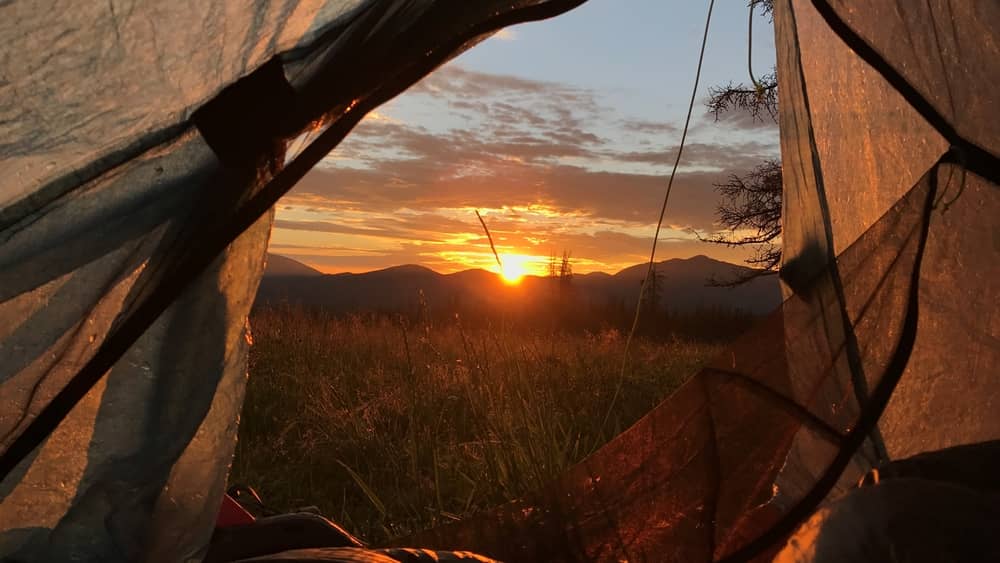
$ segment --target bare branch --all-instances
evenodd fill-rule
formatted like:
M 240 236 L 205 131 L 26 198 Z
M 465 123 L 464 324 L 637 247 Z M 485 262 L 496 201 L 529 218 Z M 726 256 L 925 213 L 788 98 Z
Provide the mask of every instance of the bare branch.
M 773 0 L 750 0 L 747 6 L 754 6 L 760 8 L 762 15 L 768 17 L 770 21 L 773 21 Z
M 755 87 L 742 84 L 735 85 L 731 82 L 721 87 L 713 87 L 709 89 L 709 98 L 706 104 L 708 110 L 714 114 L 717 121 L 722 113 L 739 110 L 747 112 L 756 120 L 763 122 L 767 119 L 777 122 L 777 106 L 778 102 L 776 73 L 773 72 L 758 79 L 762 87 L 759 92 Z
M 729 281 L 712 280 L 712 285 L 735 286 L 760 276 L 776 272 L 781 260 L 781 248 L 776 242 L 781 235 L 782 186 L 781 165 L 778 160 L 768 160 L 755 168 L 743 178 L 733 174 L 727 182 L 715 186 L 722 199 L 717 209 L 717 215 L 724 230 L 707 237 L 697 236 L 700 240 L 733 247 L 753 246 L 755 254 L 745 261 L 758 269 Z M 711 88 L 706 105 L 717 121 L 725 112 L 740 111 L 749 113 L 754 121 L 764 122 L 768 117 L 777 124 L 778 110 L 778 85 L 776 70 L 758 80 L 754 78 L 748 57 L 748 71 L 754 84 L 750 86 L 730 82 L 724 86 Z M 763 15 L 773 22 L 773 0 L 747 0 L 750 11 L 749 30 L 752 30 L 754 9 L 758 8 Z M 737 234 L 750 230 L 753 234 Z
M 754 246 L 756 253 L 745 261 L 759 270 L 725 281 L 713 280 L 712 285 L 735 286 L 760 276 L 776 271 L 781 259 L 781 249 L 775 241 L 781 236 L 782 183 L 781 164 L 776 160 L 767 160 L 743 177 L 732 175 L 726 183 L 715 185 L 723 200 L 716 209 L 720 224 L 724 227 L 724 231 L 705 237 L 698 235 L 700 240 L 730 247 Z M 738 231 L 753 231 L 751 235 L 737 235 Z

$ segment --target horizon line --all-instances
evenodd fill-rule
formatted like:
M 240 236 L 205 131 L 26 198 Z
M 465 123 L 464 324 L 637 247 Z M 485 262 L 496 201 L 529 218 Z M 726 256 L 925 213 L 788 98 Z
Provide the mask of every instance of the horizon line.
M 417 263 L 403 263 L 361 271 L 353 271 L 347 270 L 332 272 L 323 271 L 319 268 L 300 259 L 284 254 L 268 251 L 266 256 L 276 256 L 290 260 L 307 267 L 322 275 L 360 275 L 374 273 L 398 268 L 411 267 L 421 268 L 442 276 L 446 276 L 475 271 L 481 271 L 500 276 L 500 273 L 481 267 L 471 267 L 451 272 L 441 272 L 429 266 Z M 745 264 L 738 264 L 714 258 L 704 254 L 697 254 L 685 258 L 675 257 L 657 261 L 656 264 L 660 264 L 673 261 L 687 261 L 702 258 L 723 264 L 744 268 L 755 269 Z M 599 270 L 575 274 L 583 276 L 594 274 L 616 275 L 626 270 L 634 267 L 648 264 L 648 261 L 642 261 L 622 268 L 614 272 Z M 523 277 L 545 278 L 550 276 L 528 273 Z

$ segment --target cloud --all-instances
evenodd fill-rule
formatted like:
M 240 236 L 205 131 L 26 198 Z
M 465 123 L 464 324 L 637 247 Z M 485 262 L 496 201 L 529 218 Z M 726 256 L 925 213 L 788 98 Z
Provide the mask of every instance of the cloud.
M 486 142 L 462 136 L 393 135 L 407 154 L 407 158 L 380 162 L 367 169 L 345 168 L 316 170 L 305 177 L 292 193 L 337 203 L 337 207 L 388 213 L 401 208 L 418 209 L 521 206 L 542 203 L 560 212 L 582 214 L 592 218 L 633 221 L 648 224 L 655 221 L 667 179 L 665 174 L 639 173 L 592 169 L 558 162 L 564 157 L 590 158 L 598 153 L 584 145 L 554 144 L 527 139 L 522 142 Z M 690 146 L 693 162 L 711 164 L 716 157 L 738 166 L 719 170 L 679 172 L 675 180 L 668 220 L 673 224 L 708 230 L 713 225 L 717 196 L 713 186 L 734 173 L 742 173 L 764 159 L 761 155 L 739 156 L 720 147 Z M 648 153 L 599 154 L 621 162 L 672 163 L 672 153 L 655 151 Z
M 706 143 L 686 143 L 682 156 L 684 165 L 690 167 L 702 167 L 746 171 L 767 159 L 773 157 L 775 145 L 756 141 L 726 144 Z M 665 147 L 658 150 L 653 149 L 620 153 L 610 153 L 611 157 L 622 162 L 628 162 L 664 165 L 672 165 L 676 159 L 677 147 Z
M 422 94 L 441 97 L 451 100 L 477 101 L 488 100 L 504 100 L 522 107 L 521 101 L 529 101 L 538 108 L 557 114 L 559 118 L 576 120 L 583 113 L 600 112 L 601 106 L 596 93 L 590 90 L 562 83 L 529 79 L 510 75 L 486 73 L 467 69 L 455 64 L 449 64 L 437 70 L 410 89 L 406 95 L 418 95 Z
M 329 271 L 417 262 L 446 272 L 493 260 L 471 209 L 492 210 L 487 217 L 504 251 L 546 255 L 551 251 L 572 250 L 584 269 L 616 269 L 645 259 L 677 147 L 662 141 L 677 132 L 673 124 L 622 116 L 597 92 L 571 85 L 472 71 L 451 63 L 422 81 L 398 102 L 365 119 L 321 167 L 309 173 L 290 193 L 279 211 L 272 243 L 292 256 Z M 776 142 L 768 137 L 720 141 L 693 135 L 685 147 L 681 168 L 675 180 L 665 222 L 677 239 L 660 244 L 666 258 L 707 252 L 720 257 L 746 256 L 744 251 L 728 251 L 691 240 L 684 230 L 713 230 L 718 197 L 712 185 L 749 169 L 777 153 Z M 401 105 L 419 108 L 407 116 Z
M 756 132 L 770 132 L 776 136 L 778 129 L 778 122 L 765 112 L 759 116 L 755 116 L 746 111 L 736 109 L 730 111 L 722 112 L 717 116 L 710 112 L 706 113 L 698 126 L 699 130 L 713 128 L 725 131 L 731 131 L 735 129 Z
M 676 124 L 671 123 L 637 119 L 623 119 L 620 123 L 625 130 L 639 133 L 657 135 L 668 133 L 674 133 L 680 130 Z
M 298 220 L 277 219 L 274 223 L 274 228 L 281 229 L 366 236 L 405 240 L 417 235 L 444 236 L 459 232 L 468 227 L 468 223 L 434 214 L 422 214 L 405 217 L 381 215 L 377 213 L 370 213 L 361 220 L 362 226 L 353 226 L 358 224 L 356 219 L 353 224 L 350 218 L 346 221 Z

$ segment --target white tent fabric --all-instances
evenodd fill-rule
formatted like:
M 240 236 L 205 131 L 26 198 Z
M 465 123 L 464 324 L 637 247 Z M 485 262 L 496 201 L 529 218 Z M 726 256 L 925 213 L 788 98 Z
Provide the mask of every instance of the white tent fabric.
M 7 53 L 0 93 L 0 155 L 0 318 L 11 319 L 0 327 L 0 430 L 8 443 L 90 357 L 129 302 L 135 299 L 172 244 L 183 243 L 182 232 L 211 176 L 222 165 L 188 120 L 197 107 L 278 53 L 307 43 L 360 2 L 339 0 L 293 2 L 97 3 L 7 3 L 0 7 L 0 32 Z M 246 319 L 262 268 L 270 222 L 266 217 L 231 246 L 128 352 L 34 455 L 0 486 L 0 554 L 35 560 L 136 560 L 140 553 L 149 561 L 195 560 L 211 532 L 232 452 L 245 379 Z
M 80 180 L 89 172 L 171 138 L 192 112 L 229 84 L 253 71 L 276 54 L 309 43 L 359 4 L 362 0 L 307 0 L 252 2 L 229 0 L 222 2 L 5 2 L 0 21 L 0 34 L 5 40 L 3 95 L 9 102 L 0 107 L 0 135 L 5 173 L 0 180 L 0 206 L 7 207 L 32 195 L 34 200 L 58 197 L 50 191 Z M 48 186 L 61 176 L 73 176 L 53 186 Z

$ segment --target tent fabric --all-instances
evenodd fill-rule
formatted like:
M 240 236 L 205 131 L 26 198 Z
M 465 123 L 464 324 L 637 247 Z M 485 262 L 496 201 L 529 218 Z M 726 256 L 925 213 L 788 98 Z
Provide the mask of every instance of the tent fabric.
M 137 2 L 117 7 L 114 2 L 59 2 L 5 3 L 0 31 L 9 56 L 5 58 L 3 90 L 7 102 L 0 110 L 0 135 L 6 173 L 0 181 L 0 200 L 6 221 L 25 214 L 24 206 L 42 206 L 104 168 L 126 161 L 176 135 L 193 111 L 224 88 L 278 54 L 295 47 L 306 47 L 318 34 L 344 20 L 361 2 L 357 0 L 325 0 L 246 2 L 231 0 L 224 2 L 196 3 Z
M 1000 561 L 1000 544 L 996 539 L 996 531 L 1000 526 L 1000 485 L 996 478 L 1000 465 L 1000 440 L 948 448 L 893 461 L 868 474 L 859 487 L 819 510 L 799 529 L 775 559 L 776 563 L 844 561 L 869 562 L 896 561 Z
M 0 326 L 0 445 L 6 453 L 119 331 L 203 256 L 216 256 L 209 243 L 232 242 L 101 378 L 46 440 L 0 482 L 0 556 L 28 560 L 199 560 L 203 555 L 231 459 L 245 376 L 246 318 L 261 272 L 271 217 L 256 206 L 290 186 L 287 173 L 337 142 L 364 113 L 394 95 L 518 11 L 571 2 L 420 0 L 276 1 L 248 3 L 233 1 L 186 5 L 153 3 L 0 4 L 0 35 L 10 53 L 0 83 L 0 262 L 0 318 L 15 320 Z M 791 295 L 780 310 L 623 435 L 538 494 L 471 519 L 404 540 L 420 547 L 467 550 L 506 560 L 610 560 L 707 561 L 731 555 L 829 494 L 844 491 L 877 460 L 950 445 L 1000 438 L 995 377 L 989 371 L 1000 359 L 996 321 L 998 259 L 996 241 L 998 128 L 985 87 L 1000 74 L 998 6 L 988 0 L 961 3 L 931 0 L 911 13 L 894 2 L 777 0 L 775 14 L 785 190 L 783 279 Z M 906 94 L 853 45 L 830 22 L 839 22 L 913 86 Z M 897 389 L 878 433 L 868 430 L 892 389 Z M 239 238 L 219 238 L 238 217 Z M 780 547 L 771 541 L 761 558 Z
M 777 10 L 782 149 L 786 204 L 783 229 L 784 266 L 812 255 L 817 268 L 849 246 L 908 190 L 957 140 L 946 138 L 891 85 L 839 38 L 810 2 L 796 0 Z M 922 269 L 919 337 L 909 366 L 879 426 L 888 452 L 892 458 L 1000 437 L 1000 394 L 994 368 L 1000 361 L 1000 333 L 995 322 L 1000 289 L 993 280 L 1000 279 L 1000 248 L 995 244 L 1000 206 L 995 177 L 991 180 L 955 168 L 932 220 L 932 231 Z M 989 114 L 997 96 L 983 88 L 1000 80 L 1000 4 L 988 1 L 961 2 L 937 1 L 910 4 L 840 0 L 829 3 L 837 15 L 910 83 L 960 136 L 996 156 L 1000 153 L 1000 123 Z M 837 298 L 831 286 L 823 298 Z M 855 275 L 841 268 L 840 278 Z
M 501 23 L 500 17 L 563 1 L 330 0 L 234 1 L 190 4 L 150 2 L 3 3 L 0 8 L 0 34 L 8 53 L 0 86 L 0 170 L 0 318 L 13 320 L 0 326 L 0 444 L 6 456 L 96 360 L 123 337 L 138 311 L 146 311 L 178 277 L 239 212 L 246 220 L 244 231 L 189 285 L 80 401 L 49 437 L 0 482 L 0 556 L 28 560 L 173 561 L 201 559 L 211 532 L 233 450 L 246 373 L 246 318 L 262 271 L 271 215 L 242 210 L 297 153 L 283 150 L 293 138 L 334 128 L 352 108 L 388 99 Z
M 394 548 L 377 550 L 335 547 L 329 548 L 299 549 L 239 560 L 240 563 L 413 563 L 497 563 L 496 561 L 468 552 L 442 552 L 411 548 Z

